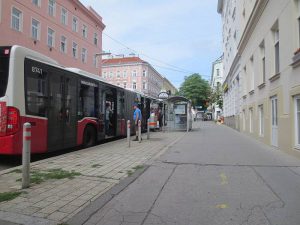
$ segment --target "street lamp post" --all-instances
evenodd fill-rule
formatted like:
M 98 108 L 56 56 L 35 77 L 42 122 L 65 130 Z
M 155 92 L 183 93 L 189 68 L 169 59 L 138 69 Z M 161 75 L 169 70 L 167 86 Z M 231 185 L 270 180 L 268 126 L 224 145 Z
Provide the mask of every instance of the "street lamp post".
M 101 57 L 101 61 L 102 60 L 102 56 L 107 55 L 111 55 L 111 53 L 109 52 L 104 52 L 104 51 L 101 53 L 96 53 L 95 56 L 97 60 L 97 57 Z M 99 76 L 101 76 L 101 67 L 99 71 Z M 98 66 L 98 62 L 96 60 L 96 62 Z

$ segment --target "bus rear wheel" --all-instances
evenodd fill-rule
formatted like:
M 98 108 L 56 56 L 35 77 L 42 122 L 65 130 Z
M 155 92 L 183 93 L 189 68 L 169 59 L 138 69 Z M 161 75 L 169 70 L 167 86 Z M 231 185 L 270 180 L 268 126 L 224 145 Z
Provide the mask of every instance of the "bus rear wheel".
M 84 131 L 83 140 L 83 147 L 85 148 L 93 146 L 96 144 L 96 133 L 95 129 L 91 126 L 87 126 Z

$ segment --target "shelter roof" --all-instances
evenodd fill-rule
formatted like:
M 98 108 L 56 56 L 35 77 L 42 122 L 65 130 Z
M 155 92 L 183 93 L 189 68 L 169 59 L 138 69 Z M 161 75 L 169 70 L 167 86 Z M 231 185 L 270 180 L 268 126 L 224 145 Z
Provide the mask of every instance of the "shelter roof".
M 182 96 L 173 96 L 169 98 L 168 99 L 167 101 L 171 102 L 182 101 L 186 102 L 190 102 L 190 100 Z

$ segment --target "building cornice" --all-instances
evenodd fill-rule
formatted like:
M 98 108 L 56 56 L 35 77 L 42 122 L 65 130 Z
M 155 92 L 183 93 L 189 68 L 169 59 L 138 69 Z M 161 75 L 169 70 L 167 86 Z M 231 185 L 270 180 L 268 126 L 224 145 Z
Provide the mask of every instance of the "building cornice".
M 267 5 L 269 0 L 256 0 L 256 2 L 253 9 L 251 14 L 248 20 L 245 28 L 242 35 L 238 45 L 238 53 L 240 56 L 243 52 L 254 30 L 259 20 Z
M 96 25 L 100 26 L 101 29 L 104 30 L 105 26 L 102 21 L 102 17 L 90 6 L 88 8 L 83 5 L 79 0 L 71 0 L 74 4 L 84 12 L 89 17 L 96 23 Z
M 129 63 L 118 63 L 108 64 L 102 63 L 102 68 L 115 67 L 131 66 L 135 66 L 144 65 L 149 66 L 149 64 L 145 62 L 133 62 Z
M 240 55 L 238 54 L 236 54 L 234 59 L 232 63 L 229 71 L 224 80 L 224 83 L 229 82 L 228 80 L 231 75 L 235 72 L 240 59 Z

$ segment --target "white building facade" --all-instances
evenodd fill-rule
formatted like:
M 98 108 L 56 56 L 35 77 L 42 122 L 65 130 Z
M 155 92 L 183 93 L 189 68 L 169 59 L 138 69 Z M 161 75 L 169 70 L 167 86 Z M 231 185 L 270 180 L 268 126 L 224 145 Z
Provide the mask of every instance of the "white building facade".
M 218 12 L 221 15 L 223 24 L 222 29 L 223 51 L 224 56 L 223 61 L 223 89 L 224 93 L 223 98 L 223 109 L 224 123 L 229 126 L 238 130 L 239 130 L 240 103 L 241 78 L 240 73 L 239 57 L 237 53 L 237 49 L 238 43 L 240 39 L 241 28 L 241 24 L 238 17 L 239 13 L 240 5 L 243 1 L 235 0 L 218 0 Z
M 236 68 L 235 64 L 238 65 L 237 71 L 239 79 L 239 87 L 233 86 L 232 73 L 225 68 L 226 81 L 228 96 L 232 101 L 232 93 L 236 92 L 240 101 L 238 123 L 241 131 L 265 143 L 290 153 L 300 155 L 300 45 L 300 0 L 264 0 L 240 1 L 220 0 L 218 10 L 222 14 L 222 18 L 230 17 L 229 12 L 235 4 L 236 10 L 236 20 L 240 23 L 237 27 L 240 35 L 237 42 L 237 51 L 235 57 L 237 63 L 229 63 L 228 67 Z M 224 55 L 226 55 L 228 50 L 224 49 Z M 235 89 L 230 92 L 230 88 Z M 223 19 L 223 23 L 227 21 Z
M 211 85 L 211 89 L 214 91 L 221 88 L 223 81 L 223 55 L 215 61 L 213 62 L 212 66 Z M 217 104 L 219 103 L 215 102 L 213 104 L 212 102 L 213 118 L 214 120 L 218 119 L 218 118 L 222 113 L 222 107 Z

